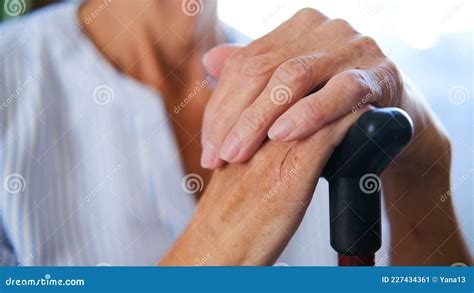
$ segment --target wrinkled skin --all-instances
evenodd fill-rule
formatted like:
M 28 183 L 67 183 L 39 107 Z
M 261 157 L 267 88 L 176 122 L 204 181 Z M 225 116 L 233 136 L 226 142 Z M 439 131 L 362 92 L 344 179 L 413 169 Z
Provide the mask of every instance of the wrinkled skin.
M 177 261 L 184 265 L 195 265 L 195 257 L 203 253 L 202 257 L 209 256 L 206 265 L 272 265 L 297 228 L 311 199 L 318 179 L 331 153 L 340 142 L 349 128 L 365 110 L 363 110 L 328 125 L 315 134 L 301 141 L 285 143 L 271 142 L 265 143 L 259 151 L 246 163 L 229 165 L 216 171 L 199 203 L 196 214 L 186 232 L 162 261 L 162 265 L 172 264 Z M 193 243 L 192 249 L 188 243 Z M 186 248 L 180 249 L 181 244 Z
M 204 116 L 202 141 L 203 149 L 202 166 L 213 169 L 223 165 L 223 160 L 230 162 L 241 162 L 250 158 L 268 135 L 272 139 L 282 141 L 291 141 L 309 136 L 325 125 L 369 103 L 379 106 L 393 106 L 400 107 L 403 103 L 403 83 L 397 68 L 383 53 L 375 41 L 371 38 L 360 34 L 344 20 L 338 19 L 331 20 L 314 9 L 307 8 L 300 11 L 273 31 L 243 48 L 228 45 L 215 48 L 205 57 L 205 64 L 210 72 L 219 77 L 219 83 L 208 104 Z

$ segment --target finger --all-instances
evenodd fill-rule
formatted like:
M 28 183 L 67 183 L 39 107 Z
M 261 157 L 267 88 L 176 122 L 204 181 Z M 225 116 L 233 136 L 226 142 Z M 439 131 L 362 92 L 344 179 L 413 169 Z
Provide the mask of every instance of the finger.
M 272 126 L 268 132 L 268 136 L 273 140 L 288 141 L 304 138 L 314 133 L 324 125 L 352 112 L 356 112 L 368 104 L 381 105 L 386 105 L 388 100 L 394 100 L 394 89 L 397 88 L 396 79 L 385 71 L 378 68 L 371 69 L 354 69 L 340 73 L 333 77 L 321 90 L 302 99 L 281 116 Z
M 245 51 L 236 53 L 226 61 L 215 90 L 209 101 L 204 113 L 202 137 L 203 153 L 201 159 L 201 165 L 205 168 L 214 169 L 218 167 L 219 157 L 219 150 L 223 140 L 242 112 L 246 108 L 256 99 L 258 95 L 264 88 L 274 69 L 278 64 L 281 58 L 277 58 L 275 52 L 266 53 L 261 55 L 251 56 L 247 56 Z
M 224 140 L 220 153 L 221 158 L 229 162 L 241 162 L 246 160 L 252 156 L 257 150 L 266 137 L 268 130 L 275 120 L 295 103 L 310 92 L 311 90 L 327 81 L 330 77 L 351 66 L 350 57 L 346 52 L 337 52 L 332 52 L 320 53 L 302 57 L 291 59 L 281 64 L 274 73 L 266 87 L 253 104 L 245 110 L 240 117 Z
M 218 84 L 206 108 L 203 123 L 202 143 L 203 147 L 203 154 L 201 158 L 201 165 L 206 168 L 214 169 L 219 161 L 219 153 L 216 153 L 230 129 L 235 123 L 244 109 L 252 103 L 264 89 L 276 67 L 277 67 L 291 56 L 297 56 L 304 55 L 303 51 L 311 46 L 290 46 L 287 35 L 296 36 L 293 40 L 297 38 L 311 42 L 309 38 L 305 37 L 304 31 L 300 29 L 301 25 L 317 25 L 327 19 L 323 14 L 311 9 L 299 11 L 295 16 L 300 16 L 289 20 L 267 35 L 253 42 L 244 48 L 238 50 L 226 60 L 220 72 Z
M 205 54 L 202 61 L 205 68 L 208 73 L 214 77 L 219 77 L 222 70 L 227 59 L 231 57 L 236 51 L 242 47 L 230 44 L 225 44 L 223 45 L 217 46 L 213 48 Z

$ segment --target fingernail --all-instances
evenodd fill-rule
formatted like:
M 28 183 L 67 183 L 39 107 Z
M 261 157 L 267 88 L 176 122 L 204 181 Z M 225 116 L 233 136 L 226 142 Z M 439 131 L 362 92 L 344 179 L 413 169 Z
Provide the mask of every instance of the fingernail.
M 285 118 L 283 118 L 276 121 L 273 126 L 269 129 L 268 134 L 269 138 L 272 140 L 282 140 L 289 136 L 292 131 L 294 127 L 294 125 L 291 119 Z
M 215 162 L 217 158 L 217 154 L 215 149 L 213 146 L 207 145 L 208 146 L 204 146 L 203 152 L 201 158 L 201 165 L 203 168 L 210 169 L 214 167 Z
M 220 156 L 223 160 L 228 161 L 230 161 L 235 158 L 239 151 L 241 142 L 239 138 L 236 135 L 232 134 L 230 136 L 226 138 L 224 142 L 220 152 Z

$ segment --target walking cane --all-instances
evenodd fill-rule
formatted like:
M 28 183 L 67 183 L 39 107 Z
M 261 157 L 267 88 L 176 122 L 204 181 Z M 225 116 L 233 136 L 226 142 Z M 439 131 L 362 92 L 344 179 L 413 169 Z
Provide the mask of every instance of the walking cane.
M 363 114 L 350 129 L 341 144 L 336 148 L 323 171 L 323 176 L 329 181 L 330 211 L 330 237 L 331 245 L 339 254 L 339 266 L 375 266 L 375 253 L 381 246 L 381 181 L 379 176 L 387 166 L 409 142 L 413 134 L 413 124 L 407 113 L 397 108 L 382 108 L 369 111 Z

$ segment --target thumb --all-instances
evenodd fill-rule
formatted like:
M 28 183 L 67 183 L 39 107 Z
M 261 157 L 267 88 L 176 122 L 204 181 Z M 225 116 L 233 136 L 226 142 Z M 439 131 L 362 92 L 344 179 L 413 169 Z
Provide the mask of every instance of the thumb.
M 208 73 L 214 77 L 219 77 L 221 71 L 224 66 L 226 60 L 231 56 L 239 49 L 242 47 L 230 44 L 223 44 L 225 45 L 220 45 L 213 48 L 207 52 L 204 56 L 202 61 L 205 68 Z

